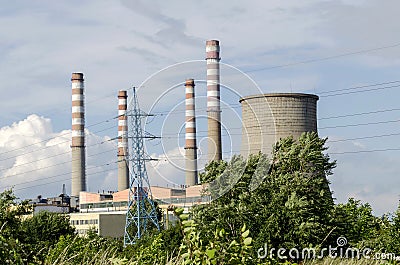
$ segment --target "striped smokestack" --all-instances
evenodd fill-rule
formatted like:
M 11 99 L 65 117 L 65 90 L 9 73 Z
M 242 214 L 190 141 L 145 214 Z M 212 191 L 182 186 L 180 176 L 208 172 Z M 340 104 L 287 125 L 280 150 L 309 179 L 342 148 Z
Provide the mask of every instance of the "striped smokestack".
M 185 158 L 186 174 L 186 186 L 190 186 L 198 184 L 197 159 L 196 129 L 195 110 L 195 104 L 194 79 L 187 79 L 185 85 L 185 90 L 186 96 L 185 103 L 186 107 L 185 128 Z
M 85 125 L 84 110 L 84 82 L 83 73 L 72 73 L 72 79 L 71 77 L 72 85 L 72 143 L 71 147 L 72 151 L 72 177 L 71 196 L 78 197 L 81 191 L 86 191 L 85 161 L 85 144 L 84 129 Z
M 127 114 L 126 116 L 127 108 L 127 91 L 121 89 L 118 94 L 118 192 L 129 188 L 129 179 L 128 158 L 127 160 L 128 152 L 128 135 Z
M 207 73 L 207 103 L 208 125 L 208 161 L 218 160 L 222 159 L 221 125 L 220 95 L 220 68 L 219 64 L 220 58 L 220 48 L 218 40 L 210 40 L 206 42 L 206 51 Z

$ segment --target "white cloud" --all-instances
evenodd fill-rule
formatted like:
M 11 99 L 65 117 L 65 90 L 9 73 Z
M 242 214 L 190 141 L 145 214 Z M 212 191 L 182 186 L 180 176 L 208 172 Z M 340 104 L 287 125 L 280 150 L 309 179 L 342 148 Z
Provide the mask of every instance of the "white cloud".
M 51 120 L 34 114 L 31 114 L 26 119 L 0 129 L 0 143 L 1 151 L 0 158 L 2 165 L 0 171 L 1 189 L 9 187 L 14 187 L 16 194 L 22 198 L 32 198 L 40 194 L 44 196 L 57 196 L 61 190 L 62 184 L 66 184 L 67 191 L 70 192 L 71 166 L 71 150 L 70 145 L 71 133 L 70 129 L 59 132 L 53 132 Z M 109 141 L 110 137 L 101 137 L 87 132 L 87 172 L 88 176 L 87 180 L 89 189 L 96 192 L 98 189 L 115 190 L 116 182 L 116 147 L 114 143 Z M 105 176 L 110 176 L 110 170 L 114 171 L 115 184 L 105 180 Z

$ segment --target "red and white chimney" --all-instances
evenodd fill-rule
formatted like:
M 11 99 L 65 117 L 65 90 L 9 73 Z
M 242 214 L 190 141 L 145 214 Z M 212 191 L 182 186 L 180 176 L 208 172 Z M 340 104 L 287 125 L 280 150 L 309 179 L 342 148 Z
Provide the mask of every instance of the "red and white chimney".
M 194 89 L 195 85 L 193 79 L 187 79 L 185 85 L 185 95 L 186 93 L 185 102 L 186 111 L 185 123 L 185 168 L 186 176 L 185 180 L 186 186 L 190 186 L 198 184 L 197 158 L 196 128 L 195 107 L 195 93 Z
M 220 59 L 220 48 L 218 40 L 210 40 L 206 42 L 206 51 L 207 73 L 207 105 L 208 127 L 208 161 L 221 160 L 222 158 L 222 151 L 221 128 L 221 120 L 220 97 L 220 67 L 219 63 Z
M 118 94 L 118 192 L 129 188 L 129 170 L 128 149 L 128 133 L 127 114 L 126 116 L 127 110 L 127 91 L 121 89 Z
M 84 102 L 84 82 L 83 73 L 72 73 L 72 79 L 71 77 L 72 85 L 72 142 L 71 146 L 72 152 L 72 175 L 71 196 L 75 197 L 79 197 L 79 193 L 82 191 L 86 191 L 85 161 L 85 131 L 84 133 L 85 125 Z

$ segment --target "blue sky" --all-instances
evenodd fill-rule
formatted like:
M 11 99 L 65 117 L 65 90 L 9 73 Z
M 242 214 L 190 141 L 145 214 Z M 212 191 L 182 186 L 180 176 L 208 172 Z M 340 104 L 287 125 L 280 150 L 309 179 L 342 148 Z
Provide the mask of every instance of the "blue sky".
M 399 195 L 400 151 L 364 152 L 378 149 L 399 148 L 399 122 L 373 123 L 399 120 L 399 91 L 399 87 L 350 94 L 322 97 L 329 91 L 400 80 L 398 75 L 400 62 L 399 18 L 396 12 L 400 6 L 399 1 L 313 1 L 309 0 L 289 1 L 204 1 L 198 2 L 166 1 L 10 1 L 3 3 L 0 13 L 0 70 L 2 101 L 0 105 L 0 189 L 12 185 L 21 199 L 38 195 L 53 196 L 60 192 L 64 182 L 69 190 L 69 140 L 71 98 L 70 77 L 72 72 L 79 71 L 85 73 L 86 89 L 86 125 L 99 124 L 88 128 L 88 186 L 91 191 L 116 189 L 115 142 L 107 140 L 116 135 L 117 91 L 139 85 L 140 103 L 145 110 L 160 114 L 149 120 L 146 127 L 152 134 L 170 136 L 146 144 L 149 153 L 162 159 L 148 168 L 152 183 L 168 185 L 183 183 L 182 160 L 182 143 L 174 134 L 181 128 L 184 118 L 181 112 L 184 97 L 182 84 L 186 78 L 196 78 L 199 145 L 203 146 L 206 127 L 205 116 L 205 42 L 208 38 L 221 40 L 221 78 L 223 85 L 223 123 L 231 137 L 224 137 L 224 157 L 228 158 L 240 150 L 240 114 L 239 97 L 257 93 L 280 92 L 298 92 L 315 93 L 321 96 L 318 104 L 319 134 L 330 139 L 329 145 L 332 158 L 339 162 L 330 179 L 337 202 L 344 202 L 351 196 L 371 204 L 377 214 L 394 211 L 398 205 Z M 391 109 L 391 111 L 326 119 L 330 117 L 372 112 Z M 393 136 L 347 140 L 389 134 Z M 365 87 L 349 91 L 363 91 Z M 382 85 L 369 88 L 385 87 L 391 85 Z M 355 151 L 359 153 L 336 154 Z

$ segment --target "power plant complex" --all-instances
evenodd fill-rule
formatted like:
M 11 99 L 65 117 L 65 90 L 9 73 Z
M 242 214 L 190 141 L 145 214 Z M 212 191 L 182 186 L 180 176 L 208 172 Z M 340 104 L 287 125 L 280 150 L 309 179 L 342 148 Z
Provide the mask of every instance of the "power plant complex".
M 133 190 L 131 186 L 133 176 L 130 170 L 130 160 L 128 134 L 129 127 L 128 122 L 129 111 L 127 101 L 128 96 L 127 91 L 121 90 L 116 93 L 118 98 L 118 127 L 117 160 L 118 174 L 115 179 L 118 188 L 118 192 L 100 193 L 88 192 L 85 173 L 85 130 L 84 77 L 83 73 L 73 73 L 71 78 L 72 84 L 72 136 L 71 206 L 75 204 L 75 212 L 71 214 L 71 224 L 75 226 L 80 234 L 84 234 L 88 231 L 90 226 L 95 227 L 98 234 L 115 237 L 122 237 L 124 232 L 125 217 L 128 207 L 129 190 Z M 317 132 L 317 106 L 318 96 L 310 94 L 294 93 L 270 93 L 266 94 L 243 96 L 240 100 L 242 111 L 242 136 L 241 153 L 244 157 L 261 152 L 267 154 L 271 153 L 273 145 L 280 139 L 291 135 L 296 139 L 304 132 Z M 199 184 L 197 134 L 196 130 L 195 79 L 186 79 L 182 96 L 185 100 L 185 115 L 181 116 L 185 123 L 185 184 L 183 188 L 174 188 L 151 186 L 151 193 L 153 198 L 164 211 L 164 222 L 168 224 L 170 216 L 168 212 L 171 206 L 190 207 L 195 204 L 208 203 L 211 197 L 202 194 L 207 184 Z M 221 127 L 222 119 L 220 103 L 221 98 L 220 87 L 220 42 L 216 40 L 208 40 L 206 44 L 206 65 L 205 69 L 207 84 L 207 157 L 208 161 L 217 161 L 222 159 L 222 142 Z

